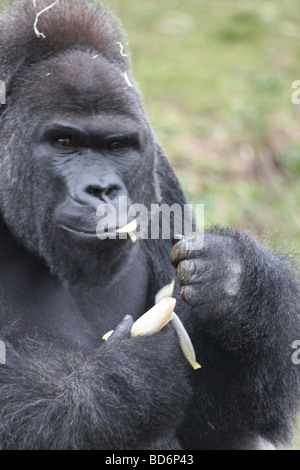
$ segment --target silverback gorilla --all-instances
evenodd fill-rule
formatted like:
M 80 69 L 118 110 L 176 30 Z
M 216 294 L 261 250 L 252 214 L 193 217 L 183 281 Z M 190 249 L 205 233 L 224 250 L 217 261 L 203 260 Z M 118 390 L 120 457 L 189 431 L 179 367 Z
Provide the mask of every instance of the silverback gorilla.
M 135 244 L 129 239 L 101 240 L 96 236 L 97 208 L 106 202 L 116 206 L 120 196 L 126 196 L 131 204 L 186 204 L 185 197 L 148 123 L 138 89 L 131 75 L 123 34 L 117 21 L 99 5 L 77 0 L 61 0 L 39 15 L 52 2 L 27 0 L 14 3 L 0 18 L 0 79 L 6 83 L 6 103 L 0 108 L 0 309 L 1 339 L 6 345 L 6 364 L 0 366 L 0 444 L 2 449 L 248 449 L 273 448 L 289 441 L 297 408 L 299 376 L 299 366 L 292 364 L 292 341 L 300 338 L 299 319 L 299 287 L 289 261 L 261 246 L 247 234 L 237 229 L 214 227 L 206 231 L 202 250 L 188 250 L 188 238 L 183 236 L 175 245 L 175 233 L 167 240 L 138 239 Z M 189 333 L 202 369 L 194 371 L 182 353 L 174 328 L 170 323 L 155 335 L 130 338 L 132 322 L 153 306 L 156 292 L 176 277 L 177 312 Z M 105 343 L 101 336 L 111 329 L 116 331 Z

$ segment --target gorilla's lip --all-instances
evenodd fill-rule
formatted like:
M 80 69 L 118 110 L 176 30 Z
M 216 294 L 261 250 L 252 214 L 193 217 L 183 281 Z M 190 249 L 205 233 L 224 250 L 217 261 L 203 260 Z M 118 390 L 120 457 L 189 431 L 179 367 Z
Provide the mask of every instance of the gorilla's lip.
M 72 228 L 72 227 L 61 224 L 60 227 L 64 230 L 75 234 L 91 236 L 95 237 L 97 236 L 96 231 L 96 230 L 92 232 L 93 231 L 81 230 Z
M 71 226 L 63 224 L 59 224 L 62 229 L 67 232 L 75 234 L 78 236 L 92 238 L 97 238 L 101 240 L 101 235 L 105 235 L 108 239 L 110 235 L 113 236 L 113 239 L 124 239 L 119 235 L 122 233 L 127 233 L 130 237 L 133 242 L 137 241 L 134 233 L 132 233 L 136 230 L 137 224 L 137 220 L 133 219 L 127 224 L 121 227 L 117 226 L 117 227 L 110 228 L 106 231 L 102 230 L 96 230 L 91 231 L 82 229 L 74 228 Z
M 65 224 L 60 224 L 60 226 L 63 230 L 73 234 L 77 236 L 89 238 L 98 239 L 99 241 L 99 237 L 97 235 L 96 228 L 95 231 L 91 231 L 75 229 L 69 226 L 63 225 Z M 114 229 L 114 230 L 99 232 L 99 234 L 106 234 L 107 236 L 112 235 L 118 235 L 117 229 Z

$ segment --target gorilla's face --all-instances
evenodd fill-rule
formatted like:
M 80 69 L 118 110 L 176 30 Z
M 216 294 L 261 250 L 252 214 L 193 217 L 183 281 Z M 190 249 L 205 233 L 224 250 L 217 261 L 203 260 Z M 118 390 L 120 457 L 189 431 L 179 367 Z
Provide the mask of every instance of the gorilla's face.
M 148 205 L 155 200 L 155 191 L 152 185 L 154 143 L 138 93 L 128 77 L 117 67 L 96 54 L 85 51 L 71 51 L 29 68 L 16 81 L 14 87 L 14 99 L 3 136 L 11 134 L 10 123 L 14 125 L 14 149 L 10 148 L 10 140 L 6 142 L 5 157 L 1 165 L 0 185 L 6 190 L 1 192 L 1 205 L 4 218 L 12 231 L 29 249 L 34 251 L 45 260 L 53 272 L 67 278 L 69 272 L 78 276 L 92 270 L 94 262 L 99 276 L 99 263 L 106 269 L 132 247 L 130 241 L 118 240 L 99 240 L 95 231 L 100 218 L 95 213 L 101 204 L 111 204 L 115 209 L 117 220 L 106 219 L 106 227 L 109 231 L 127 223 L 127 214 L 119 214 L 119 196 L 126 197 L 128 204 L 136 202 Z

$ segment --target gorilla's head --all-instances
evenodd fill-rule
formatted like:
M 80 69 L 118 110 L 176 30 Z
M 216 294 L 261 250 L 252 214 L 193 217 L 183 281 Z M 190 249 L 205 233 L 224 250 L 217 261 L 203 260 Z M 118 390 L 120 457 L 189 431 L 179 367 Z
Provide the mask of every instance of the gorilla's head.
M 45 1 L 32 2 L 27 0 L 22 2 L 23 8 L 11 8 L 0 20 L 0 79 L 6 83 L 7 93 L 6 105 L 0 109 L 0 209 L 2 219 L 17 239 L 28 249 L 44 259 L 53 272 L 66 279 L 77 265 L 77 275 L 87 264 L 107 267 L 132 249 L 131 241 L 117 240 L 99 240 L 96 235 L 97 218 L 96 210 L 99 205 L 107 203 L 118 206 L 119 196 L 126 196 L 129 203 L 149 204 L 162 200 L 157 166 L 169 168 L 156 143 L 144 112 L 142 101 L 131 73 L 123 35 L 115 19 L 100 7 L 78 0 L 60 0 L 51 8 L 40 15 L 34 31 L 37 14 L 50 3 Z

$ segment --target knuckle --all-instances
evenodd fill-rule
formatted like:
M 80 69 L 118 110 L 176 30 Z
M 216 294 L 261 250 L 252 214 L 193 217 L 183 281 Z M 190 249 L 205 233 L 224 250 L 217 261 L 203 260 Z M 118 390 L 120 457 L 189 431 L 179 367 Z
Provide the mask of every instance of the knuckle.
M 197 295 L 197 289 L 196 289 L 192 286 L 183 286 L 181 290 L 181 296 L 183 300 L 187 303 L 192 306 L 196 306 L 198 302 Z

